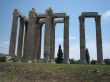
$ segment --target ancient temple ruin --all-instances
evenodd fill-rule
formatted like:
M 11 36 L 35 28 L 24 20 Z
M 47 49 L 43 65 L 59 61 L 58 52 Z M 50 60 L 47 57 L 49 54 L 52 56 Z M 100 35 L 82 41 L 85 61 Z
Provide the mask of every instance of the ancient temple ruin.
M 84 63 L 86 59 L 85 52 L 86 47 L 85 34 L 85 25 L 84 24 L 85 18 L 92 18 L 90 17 L 95 18 L 96 28 L 96 38 L 97 52 L 97 62 L 98 64 L 102 64 L 103 62 L 103 55 L 102 44 L 102 40 L 101 27 L 101 15 L 97 15 L 99 14 L 96 12 L 84 12 L 80 15 L 82 16 L 79 16 L 80 26 L 80 59 L 81 63 Z
M 15 9 L 13 13 L 13 17 L 12 28 L 10 42 L 9 51 L 9 55 L 13 57 L 15 57 L 16 43 L 17 45 L 17 60 L 20 61 L 21 61 L 21 58 L 23 62 L 31 61 L 35 61 L 33 60 L 39 61 L 41 58 L 41 41 L 43 24 L 45 24 L 44 42 L 44 62 L 54 62 L 55 58 L 55 27 L 57 23 L 64 23 L 64 32 L 63 43 L 64 61 L 62 62 L 67 63 L 69 63 L 69 16 L 66 15 L 66 13 L 54 13 L 52 9 L 50 8 L 45 11 L 45 13 L 41 14 L 36 13 L 34 7 L 30 12 L 29 10 L 29 15 L 30 16 L 26 17 L 19 12 L 19 10 Z M 95 18 L 96 26 L 96 38 L 97 54 L 97 58 L 98 64 L 102 64 L 103 62 L 103 57 L 102 42 L 101 25 L 101 15 L 100 15 L 96 12 L 84 12 L 79 16 L 80 28 L 80 63 L 84 64 L 86 59 L 85 51 L 86 47 L 85 34 L 85 26 L 84 24 L 85 18 Z M 18 45 L 16 39 L 17 36 L 18 20 L 20 20 L 19 22 L 20 24 L 18 40 Z M 59 20 L 54 19 L 57 18 L 63 18 Z
M 11 35 L 10 42 L 9 51 L 9 55 L 13 57 L 15 57 L 15 52 L 16 46 L 17 40 L 16 42 L 17 33 L 18 23 L 18 19 L 20 19 L 20 25 L 17 48 L 17 60 L 20 61 L 21 61 L 21 57 L 23 62 L 24 60 L 24 62 L 36 60 L 39 61 L 41 57 L 41 44 L 42 28 L 44 23 L 45 25 L 44 42 L 44 62 L 54 62 L 55 52 L 55 25 L 58 23 L 64 23 L 64 44 L 63 42 L 64 50 L 64 63 L 69 63 L 69 16 L 66 15 L 66 13 L 54 13 L 52 9 L 51 8 L 47 9 L 45 13 L 44 14 L 40 14 L 36 13 L 34 7 L 30 12 L 29 10 L 29 15 L 30 16 L 26 17 L 19 12 L 19 10 L 15 9 L 13 13 L 13 19 Z M 62 20 L 55 20 L 55 18 L 62 18 Z

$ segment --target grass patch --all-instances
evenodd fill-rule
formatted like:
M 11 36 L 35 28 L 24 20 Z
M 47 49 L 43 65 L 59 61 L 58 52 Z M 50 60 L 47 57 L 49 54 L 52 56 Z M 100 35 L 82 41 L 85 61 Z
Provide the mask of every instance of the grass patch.
M 0 82 L 22 82 L 20 81 L 25 82 L 110 82 L 110 65 L 89 65 L 73 64 L 52 64 L 36 63 L 0 63 Z

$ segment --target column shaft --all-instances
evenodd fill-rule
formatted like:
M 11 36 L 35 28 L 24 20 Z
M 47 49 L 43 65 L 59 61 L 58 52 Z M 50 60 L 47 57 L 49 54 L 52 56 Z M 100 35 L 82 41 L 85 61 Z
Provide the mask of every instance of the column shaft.
M 28 23 L 29 22 L 25 21 L 25 32 L 24 39 L 24 43 L 23 54 L 23 58 L 24 58 L 25 58 L 26 54 L 26 43 L 27 35 Z M 25 60 L 25 59 L 22 59 L 24 60 Z
M 17 58 L 19 61 L 22 55 L 23 43 L 23 38 L 24 26 L 24 19 L 22 18 L 20 18 L 20 27 L 19 34 L 18 43 L 17 54 Z
M 51 30 L 53 23 L 52 25 L 53 21 L 52 22 L 53 18 L 51 16 L 47 15 L 45 19 L 45 29 L 44 42 L 44 61 L 47 62 L 48 62 L 49 59 L 50 61 L 50 54 L 51 56 L 50 52 L 50 48 L 51 44 L 50 46 L 51 36 Z
M 18 20 L 18 16 L 17 9 L 15 9 L 13 13 L 13 20 L 11 33 L 10 42 L 9 51 L 9 55 L 13 57 L 15 56 L 16 44 L 16 40 L 17 32 Z
M 36 53 L 34 49 L 36 49 L 35 40 L 35 31 L 36 33 L 35 28 L 35 24 L 36 26 L 35 21 L 35 15 L 33 11 L 30 11 L 29 14 L 28 27 L 27 33 L 26 46 L 26 50 L 25 61 L 33 61 L 35 56 L 35 52 Z
M 85 42 L 85 30 L 84 21 L 84 17 L 79 17 L 80 25 L 80 63 L 83 63 L 81 64 L 86 63 L 86 59 L 85 50 L 86 47 Z
M 39 23 L 39 25 L 37 29 L 37 43 L 36 52 L 37 60 L 39 61 L 41 57 L 41 44 L 42 32 L 42 25 L 44 25 Z
M 53 26 L 51 28 L 51 38 L 50 42 L 51 40 L 50 46 L 51 44 L 51 47 L 50 50 L 51 48 L 50 53 L 50 61 L 53 62 L 54 62 L 55 50 L 55 24 L 53 24 Z
M 64 47 L 63 45 L 64 49 L 64 63 L 69 63 L 69 16 L 66 16 L 64 19 Z
M 103 62 L 103 56 L 102 43 L 102 39 L 101 26 L 101 20 L 100 22 L 101 17 L 100 14 L 98 17 L 97 15 L 95 19 L 96 21 L 96 39 L 97 43 L 96 41 L 97 47 L 97 58 L 98 64 L 102 64 Z

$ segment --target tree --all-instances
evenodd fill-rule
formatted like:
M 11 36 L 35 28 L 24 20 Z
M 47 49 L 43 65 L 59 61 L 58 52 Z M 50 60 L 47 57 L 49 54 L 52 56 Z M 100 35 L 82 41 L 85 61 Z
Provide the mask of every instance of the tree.
M 97 62 L 97 60 L 91 60 L 90 64 L 96 64 Z
M 90 58 L 88 49 L 86 47 L 85 55 L 86 53 L 86 61 L 88 65 L 90 62 Z
M 110 59 L 104 59 L 104 63 L 110 65 Z
M 61 47 L 61 45 L 59 45 L 59 47 L 57 55 L 56 63 L 62 63 L 63 61 L 63 53 Z

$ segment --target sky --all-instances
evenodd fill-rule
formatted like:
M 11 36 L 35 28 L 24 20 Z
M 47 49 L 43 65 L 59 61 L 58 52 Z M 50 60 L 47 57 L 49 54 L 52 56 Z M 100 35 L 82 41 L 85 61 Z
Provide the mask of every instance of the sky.
M 110 44 L 110 23 L 110 0 L 0 0 L 0 38 L 0 53 L 3 53 L 8 54 L 9 48 L 10 37 L 11 33 L 12 23 L 12 16 L 14 9 L 18 9 L 23 15 L 28 16 L 29 11 L 33 8 L 35 8 L 36 12 L 39 13 L 45 13 L 45 10 L 49 8 L 50 6 L 53 10 L 53 12 L 58 13 L 66 13 L 69 17 L 69 58 L 74 58 L 75 60 L 80 59 L 80 51 L 79 46 L 80 48 L 79 39 L 79 18 L 78 18 L 81 14 L 83 12 L 98 12 L 99 15 L 101 15 L 101 25 L 102 33 L 103 51 L 103 55 L 104 59 L 106 58 L 110 58 L 110 52 L 109 54 Z M 86 42 L 86 47 L 88 48 L 91 60 L 92 59 L 97 59 L 96 44 L 96 31 L 95 22 L 94 18 L 86 18 L 85 20 L 85 24 Z M 57 53 L 59 44 L 61 44 L 63 50 L 63 31 L 64 25 L 62 24 L 57 24 L 55 28 L 56 28 L 55 37 L 55 56 L 57 56 Z M 43 47 L 44 40 L 44 29 L 43 27 L 42 34 L 42 51 L 41 53 L 43 58 L 43 51 L 44 45 Z M 18 32 L 19 30 L 19 25 L 18 27 Z

